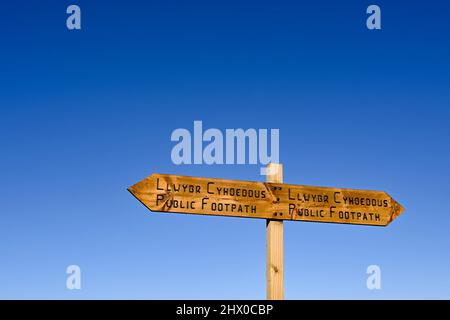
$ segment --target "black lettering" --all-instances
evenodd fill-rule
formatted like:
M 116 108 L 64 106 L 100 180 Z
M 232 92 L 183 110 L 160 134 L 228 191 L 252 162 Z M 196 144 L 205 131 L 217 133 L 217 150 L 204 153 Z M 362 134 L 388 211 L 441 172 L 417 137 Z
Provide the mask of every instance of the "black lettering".
M 289 215 L 293 215 L 294 213 L 294 209 L 295 211 L 296 206 L 295 204 L 289 203 Z
M 164 188 L 160 188 L 159 185 L 159 178 L 157 178 L 157 190 L 164 190 Z
M 164 200 L 164 195 L 162 194 L 157 194 L 157 199 L 156 204 L 158 207 L 159 204 L 160 199 L 161 201 Z
M 330 217 L 331 219 L 333 215 L 333 214 L 335 211 L 333 210 L 337 207 L 334 206 L 331 206 L 330 209 L 329 213 Z
M 334 202 L 336 203 L 340 203 L 342 202 L 337 199 L 337 195 L 341 193 L 339 192 L 334 192 Z
M 292 189 L 288 188 L 288 199 L 291 200 L 295 200 L 295 197 L 291 197 L 291 190 Z

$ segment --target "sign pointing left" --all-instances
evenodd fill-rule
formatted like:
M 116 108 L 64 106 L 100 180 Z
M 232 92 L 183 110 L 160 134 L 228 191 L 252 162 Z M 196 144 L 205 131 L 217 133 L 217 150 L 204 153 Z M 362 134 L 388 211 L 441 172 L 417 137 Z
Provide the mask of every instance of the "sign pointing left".
M 263 183 L 235 180 L 228 180 L 182 176 L 159 174 L 154 174 L 127 189 L 141 202 L 149 209 L 156 212 L 169 212 L 226 216 L 241 217 L 266 218 L 272 218 L 274 211 L 276 211 L 272 197 L 269 188 Z

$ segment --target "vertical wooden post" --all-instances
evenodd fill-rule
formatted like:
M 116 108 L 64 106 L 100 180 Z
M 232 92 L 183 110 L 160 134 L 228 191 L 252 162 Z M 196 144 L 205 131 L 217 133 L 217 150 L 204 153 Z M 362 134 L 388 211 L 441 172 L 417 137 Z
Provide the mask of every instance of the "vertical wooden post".
M 284 256 L 283 233 L 283 221 L 267 219 L 266 222 L 266 289 L 268 300 L 284 300 Z M 283 183 L 283 172 L 281 164 L 274 164 L 270 163 L 267 168 L 267 182 L 279 183 Z

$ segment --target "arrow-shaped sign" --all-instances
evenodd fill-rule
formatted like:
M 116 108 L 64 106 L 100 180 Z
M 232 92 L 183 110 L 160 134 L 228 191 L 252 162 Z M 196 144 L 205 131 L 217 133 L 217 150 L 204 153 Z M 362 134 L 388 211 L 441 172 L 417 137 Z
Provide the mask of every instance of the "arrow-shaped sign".
M 218 179 L 159 174 L 154 174 L 127 189 L 151 211 L 241 217 L 286 220 L 293 220 L 386 226 L 403 212 L 403 207 L 385 192 L 381 191 L 373 191 L 270 183 Z

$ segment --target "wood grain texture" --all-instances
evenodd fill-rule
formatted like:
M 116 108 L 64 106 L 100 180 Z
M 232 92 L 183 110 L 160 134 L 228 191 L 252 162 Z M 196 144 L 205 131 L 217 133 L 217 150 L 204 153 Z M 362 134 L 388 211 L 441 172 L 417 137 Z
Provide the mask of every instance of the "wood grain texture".
M 277 220 L 290 220 L 386 226 L 403 212 L 403 207 L 386 193 L 382 191 L 377 191 L 295 185 L 272 182 L 256 182 L 194 177 L 160 174 L 154 174 L 127 189 L 151 211 L 253 218 L 259 218 Z
M 266 226 L 266 295 L 268 300 L 280 300 L 284 299 L 284 232 L 283 221 L 277 220 L 267 219 Z M 269 164 L 268 169 L 267 181 L 273 183 L 283 183 L 283 170 L 281 164 Z

